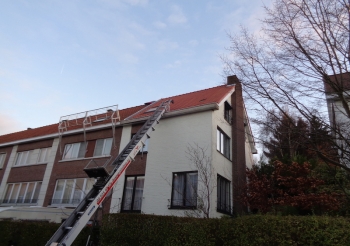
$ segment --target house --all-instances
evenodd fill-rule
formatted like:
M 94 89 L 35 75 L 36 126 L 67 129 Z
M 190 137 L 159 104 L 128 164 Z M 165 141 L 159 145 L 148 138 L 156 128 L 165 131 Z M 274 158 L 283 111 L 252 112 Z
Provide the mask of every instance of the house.
M 91 162 L 103 163 L 116 157 L 162 101 L 171 99 L 173 103 L 164 115 L 141 151 L 119 179 L 103 204 L 102 212 L 107 213 L 130 212 L 163 215 L 186 216 L 193 212 L 202 217 L 206 211 L 210 217 L 220 217 L 225 214 L 240 213 L 246 209 L 240 202 L 240 190 L 246 182 L 245 169 L 253 165 L 253 154 L 257 153 L 243 101 L 241 84 L 236 76 L 228 76 L 226 85 L 219 86 L 159 100 L 130 108 L 118 110 L 115 106 L 61 117 L 59 123 L 0 136 L 0 194 L 1 198 L 0 219 L 12 219 L 45 220 L 59 222 L 65 219 L 91 188 L 95 180 L 87 176 L 83 169 Z M 205 189 L 201 172 L 190 156 L 196 153 L 202 153 L 197 160 L 201 159 L 202 163 L 206 163 L 211 171 L 206 174 L 210 181 L 210 195 L 202 198 L 199 193 Z
M 350 154 L 350 145 L 349 141 L 350 137 L 350 73 L 350 72 L 333 75 L 329 75 L 324 77 L 324 85 L 327 104 L 330 125 L 332 132 L 336 139 L 336 143 L 339 154 L 339 159 L 342 165 L 350 165 L 349 152 Z

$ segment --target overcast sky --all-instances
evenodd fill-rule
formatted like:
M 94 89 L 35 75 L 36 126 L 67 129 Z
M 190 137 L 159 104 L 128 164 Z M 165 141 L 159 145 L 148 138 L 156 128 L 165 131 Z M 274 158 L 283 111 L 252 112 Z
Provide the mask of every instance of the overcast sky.
M 59 122 L 61 116 L 118 104 L 120 109 L 139 105 L 149 101 L 215 86 L 223 83 L 222 71 L 223 65 L 219 57 L 229 45 L 228 32 L 233 33 L 237 32 L 242 24 L 255 32 L 260 28 L 258 19 L 263 17 L 263 3 L 269 4 L 270 0 L 212 0 L 183 0 L 179 1 L 157 0 L 103 0 L 87 1 L 79 0 L 61 1 L 57 0 L 39 1 L 21 1 L 2 1 L 0 12 L 0 135 Z

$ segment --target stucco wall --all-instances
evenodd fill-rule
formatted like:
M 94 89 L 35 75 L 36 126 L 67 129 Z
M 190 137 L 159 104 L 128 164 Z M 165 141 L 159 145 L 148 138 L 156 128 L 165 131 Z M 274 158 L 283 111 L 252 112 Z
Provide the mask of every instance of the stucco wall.
M 179 216 L 183 215 L 183 210 L 168 209 L 169 203 L 170 205 L 172 176 L 173 172 L 196 171 L 196 169 L 190 162 L 186 155 L 187 147 L 191 145 L 199 144 L 203 147 L 208 148 L 208 155 L 210 155 L 211 135 L 212 128 L 211 125 L 211 111 L 199 113 L 176 117 L 176 118 L 161 119 L 160 124 L 156 126 L 156 130 L 151 137 L 149 144 L 149 150 L 147 160 L 144 190 L 143 197 L 142 212 L 149 214 L 171 215 L 175 215 Z

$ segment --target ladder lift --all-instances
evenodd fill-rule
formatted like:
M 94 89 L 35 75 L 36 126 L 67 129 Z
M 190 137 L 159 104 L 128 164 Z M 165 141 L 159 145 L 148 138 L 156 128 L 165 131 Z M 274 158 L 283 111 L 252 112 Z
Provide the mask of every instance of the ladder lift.
M 119 155 L 115 159 L 110 162 L 106 162 L 103 166 L 99 166 L 94 162 L 89 162 L 87 166 L 84 169 L 88 176 L 91 177 L 97 178 L 97 180 L 93 187 L 83 199 L 67 219 L 63 222 L 59 228 L 47 243 L 46 246 L 70 246 L 81 231 L 85 226 L 109 193 L 120 177 L 134 159 L 137 154 L 143 147 L 147 139 L 150 138 L 150 133 L 155 130 L 154 128 L 162 116 L 167 110 L 168 110 L 172 100 L 163 101 L 134 136 Z

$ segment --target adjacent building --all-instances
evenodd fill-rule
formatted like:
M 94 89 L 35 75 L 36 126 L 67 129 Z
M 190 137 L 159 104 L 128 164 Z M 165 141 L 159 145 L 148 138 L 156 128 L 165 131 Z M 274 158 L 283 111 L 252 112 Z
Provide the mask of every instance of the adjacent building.
M 349 152 L 350 154 L 350 146 L 349 142 L 350 136 L 350 73 L 343 73 L 324 77 L 324 85 L 327 104 L 330 124 L 331 129 L 336 139 L 336 143 L 338 150 L 339 157 L 339 161 L 344 165 L 350 165 Z
M 236 76 L 229 76 L 225 85 L 215 87 L 162 99 L 126 109 L 119 109 L 112 107 L 61 117 L 59 123 L 0 136 L 0 219 L 45 220 L 59 222 L 64 220 L 90 189 L 95 181 L 87 176 L 83 169 L 90 162 L 103 163 L 118 155 L 155 109 L 155 105 L 164 100 L 173 99 L 172 103 L 142 150 L 117 183 L 103 205 L 102 212 L 107 213 L 132 212 L 149 214 L 187 216 L 192 210 L 203 214 L 203 207 L 207 206 L 209 217 L 219 217 L 225 214 L 239 213 L 245 210 L 239 199 L 241 190 L 246 181 L 245 171 L 247 167 L 251 167 L 256 149 L 244 105 L 241 85 Z M 191 156 L 197 150 L 202 150 L 202 164 L 208 163 L 211 171 L 206 174 L 210 181 L 210 196 L 201 198 L 201 192 L 205 187 L 201 172 Z

